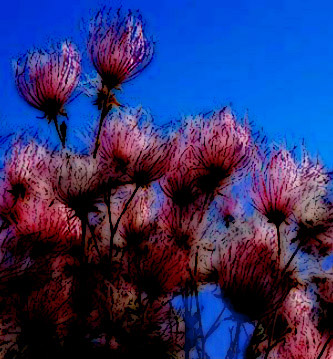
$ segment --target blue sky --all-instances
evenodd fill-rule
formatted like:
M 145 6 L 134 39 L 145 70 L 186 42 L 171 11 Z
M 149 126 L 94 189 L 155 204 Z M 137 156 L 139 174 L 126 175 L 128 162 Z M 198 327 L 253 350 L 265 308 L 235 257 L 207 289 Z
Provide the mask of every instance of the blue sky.
M 0 76 L 3 85 L 0 100 L 0 118 L 3 130 L 11 126 L 35 125 L 43 133 L 46 123 L 36 118 L 39 114 L 20 99 L 14 85 L 11 64 L 12 60 L 34 46 L 44 47 L 53 39 L 57 42 L 69 37 L 85 51 L 84 39 L 86 35 L 82 19 L 88 20 L 92 10 L 98 9 L 99 4 L 106 4 L 115 8 L 122 4 L 124 8 L 139 9 L 146 21 L 147 29 L 156 41 L 155 57 L 151 65 L 136 79 L 123 87 L 122 102 L 131 106 L 141 105 L 151 111 L 157 122 L 161 123 L 187 115 L 205 112 L 230 104 L 241 118 L 248 111 L 249 118 L 257 128 L 263 127 L 270 139 L 280 141 L 286 136 L 288 144 L 299 144 L 303 138 L 313 154 L 319 154 L 328 166 L 332 167 L 333 161 L 330 155 L 333 143 L 331 136 L 333 125 L 333 50 L 331 16 L 333 6 L 330 1 L 315 2 L 306 0 L 278 1 L 170 0 L 166 1 L 136 0 L 104 2 L 92 0 L 75 1 L 71 0 L 53 2 L 38 0 L 7 2 L 3 4 L 0 16 Z M 95 119 L 96 115 L 88 99 L 82 98 L 68 106 L 70 118 L 70 129 L 85 127 Z M 89 61 L 85 62 L 85 70 L 90 72 Z

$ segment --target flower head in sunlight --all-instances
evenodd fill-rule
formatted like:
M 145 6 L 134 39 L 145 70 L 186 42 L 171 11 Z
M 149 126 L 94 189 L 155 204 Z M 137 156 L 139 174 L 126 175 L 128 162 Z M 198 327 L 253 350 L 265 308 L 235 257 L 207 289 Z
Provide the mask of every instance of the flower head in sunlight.
M 97 211 L 96 202 L 98 198 L 99 182 L 99 175 L 97 171 L 97 162 L 92 156 L 72 155 L 65 154 L 65 156 L 58 159 L 60 164 L 57 170 L 56 182 L 54 185 L 57 199 L 68 207 L 73 210 L 75 215 L 81 220 L 85 220 L 89 212 L 93 212 Z
M 281 149 L 273 152 L 270 158 L 267 162 L 264 168 L 255 173 L 253 177 L 252 198 L 255 208 L 267 218 L 269 222 L 275 224 L 277 227 L 287 220 L 287 219 L 292 213 L 296 203 L 299 198 L 299 193 L 300 185 L 298 171 L 296 164 L 293 159 L 291 153 L 284 149 Z
M 226 109 L 214 113 L 208 120 L 202 117 L 191 119 L 185 124 L 186 129 L 184 135 L 188 137 L 188 146 L 192 146 L 194 154 L 194 159 L 192 165 L 192 170 L 196 175 L 195 183 L 198 189 L 208 198 L 214 196 L 218 191 L 231 184 L 233 180 L 241 178 L 245 174 L 247 169 L 253 160 L 254 154 L 254 149 L 249 129 L 236 123 L 234 116 Z
M 325 200 L 329 191 L 329 185 L 330 179 L 329 172 L 318 159 L 316 161 L 312 160 L 307 152 L 303 148 L 303 156 L 300 168 L 299 167 L 300 179 L 300 196 L 299 201 L 297 201 L 294 213 L 298 222 L 306 223 L 310 223 L 311 221 L 315 221 L 319 218 L 324 216 L 327 211 L 325 204 Z
M 162 190 L 167 197 L 170 198 L 174 207 L 174 210 L 187 210 L 198 198 L 198 192 L 193 182 L 193 176 L 191 176 L 191 173 L 187 173 L 183 168 L 179 168 L 172 171 L 170 171 L 161 182 Z
M 139 255 L 141 251 L 154 244 L 156 237 L 156 223 L 157 209 L 154 208 L 156 199 L 156 195 L 152 187 L 147 188 L 141 188 L 136 195 L 125 213 L 122 222 L 121 220 L 119 231 L 121 236 L 124 240 L 128 251 L 134 251 L 135 255 Z
M 294 240 L 299 242 L 303 251 L 318 257 L 329 254 L 333 251 L 333 204 L 328 200 L 329 186 L 329 176 L 328 172 L 320 163 L 311 161 L 307 154 L 303 160 L 300 169 L 300 177 L 301 181 L 300 192 L 300 197 L 295 207 L 294 213 L 298 227 L 297 236 Z
M 101 144 L 97 159 L 101 167 L 100 168 L 106 179 L 112 183 L 134 183 L 139 187 L 147 186 L 153 181 L 157 180 L 162 177 L 168 168 L 169 162 L 170 145 L 156 129 L 149 120 L 145 120 L 140 123 L 140 119 L 144 114 L 140 109 L 135 111 L 119 112 L 110 117 L 103 127 L 100 140 Z
M 102 80 L 102 85 L 108 91 L 110 91 L 124 82 L 128 81 L 136 76 L 150 63 L 153 53 L 153 43 L 144 36 L 141 17 L 130 13 L 123 17 L 119 9 L 113 18 L 112 13 L 104 9 L 98 12 L 91 24 L 90 31 L 90 37 L 88 45 L 92 62 Z
M 56 116 L 60 114 L 65 115 L 63 107 L 76 87 L 78 83 L 81 71 L 80 56 L 72 44 L 66 42 L 62 44 L 61 48 L 57 48 L 50 51 L 36 50 L 28 53 L 17 61 L 15 75 L 17 88 L 24 99 L 31 105 L 37 109 L 42 111 L 49 120 L 56 120 Z
M 50 176 L 49 165 L 51 161 L 51 155 L 47 148 L 39 145 L 32 140 L 26 145 L 20 141 L 16 141 L 5 165 L 5 177 L 1 185 L 0 208 L 1 217 L 9 219 L 16 216 L 18 207 L 22 206 L 27 201 L 34 197 L 51 201 L 53 193 L 51 183 L 49 180 Z
M 39 243 L 52 242 L 64 245 L 68 248 L 71 245 L 76 244 L 81 234 L 81 225 L 79 220 L 75 217 L 73 217 L 71 208 L 67 207 L 63 204 L 57 201 L 50 202 L 36 198 L 31 199 L 18 207 L 16 219 L 17 223 L 16 227 L 18 235 L 25 237 L 36 236 Z

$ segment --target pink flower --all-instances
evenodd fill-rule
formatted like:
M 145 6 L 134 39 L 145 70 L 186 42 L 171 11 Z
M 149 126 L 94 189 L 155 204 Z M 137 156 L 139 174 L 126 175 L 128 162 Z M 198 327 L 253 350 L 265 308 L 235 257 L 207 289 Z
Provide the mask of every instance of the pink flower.
M 68 153 L 57 159 L 58 168 L 56 170 L 54 189 L 58 201 L 64 204 L 73 211 L 75 216 L 76 216 L 81 220 L 86 220 L 89 212 L 93 212 L 97 210 L 96 203 L 99 196 L 99 174 L 97 170 L 97 162 L 92 156 L 74 155 Z
M 80 56 L 72 44 L 65 42 L 60 49 L 49 51 L 36 50 L 26 55 L 18 60 L 16 66 L 16 84 L 21 95 L 29 104 L 45 113 L 45 115 L 50 121 L 55 119 L 58 114 L 65 115 L 63 107 L 76 87 L 78 83 L 81 70 L 80 61 Z
M 114 18 L 110 18 L 110 12 L 99 11 L 91 25 L 90 31 L 89 50 L 93 64 L 102 80 L 103 86 L 106 86 L 108 91 L 133 78 L 139 74 L 151 61 L 153 53 L 153 49 L 152 42 L 144 37 L 142 21 L 140 16 L 136 17 L 130 13 L 126 17 L 121 16 L 119 10 Z
M 127 248 L 130 248 L 139 251 L 153 243 L 156 238 L 156 223 L 155 223 L 157 212 L 154 208 L 156 199 L 156 195 L 152 188 L 141 188 L 138 192 L 126 211 L 120 224 L 119 230 L 121 237 L 125 240 Z
M 297 167 L 291 155 L 287 150 L 282 149 L 278 151 L 273 151 L 271 157 L 266 164 L 264 168 L 255 173 L 253 177 L 252 194 L 252 198 L 255 208 L 267 218 L 269 222 L 275 224 L 278 228 L 291 215 L 299 197 L 299 180 Z
M 50 152 L 45 148 L 32 141 L 27 145 L 23 145 L 19 140 L 13 146 L 13 150 L 10 156 L 6 162 L 5 171 L 5 178 L 1 186 L 0 207 L 0 215 L 10 221 L 15 217 L 16 213 L 17 207 L 26 201 L 35 197 L 51 202 L 53 196 L 53 192 L 51 184 L 49 167 L 51 160 Z
M 303 290 L 295 288 L 291 290 L 286 299 L 283 307 L 281 311 L 282 315 L 287 319 L 290 329 L 280 342 L 269 352 L 268 358 L 273 359 L 278 358 L 287 359 L 298 359 L 311 358 L 315 359 L 319 358 L 326 359 L 332 358 L 333 350 L 332 341 L 328 332 L 320 332 L 313 321 L 313 304 L 307 293 Z
M 247 316 L 252 320 L 257 320 L 274 308 L 282 304 L 281 302 L 292 286 L 294 284 L 289 272 L 282 276 L 278 263 L 276 259 L 274 247 L 272 246 L 271 231 L 262 230 L 261 228 L 252 228 L 252 233 L 248 233 L 248 229 L 244 228 L 244 233 L 239 233 L 236 237 L 232 236 L 232 238 L 220 251 L 219 282 L 220 286 L 225 297 L 230 300 L 231 304 L 236 311 Z
M 188 210 L 191 205 L 197 200 L 199 196 L 198 191 L 195 186 L 193 181 L 194 179 L 190 172 L 189 174 L 185 169 L 180 167 L 168 172 L 167 177 L 163 178 L 161 182 L 162 190 L 167 197 L 172 200 L 174 211 L 181 210 Z
M 16 217 L 17 224 L 16 226 L 18 235 L 23 236 L 35 235 L 37 237 L 37 241 L 42 242 L 49 241 L 61 244 L 68 248 L 72 244 L 77 244 L 81 234 L 81 224 L 77 218 L 72 215 L 72 210 L 61 203 L 54 201 L 50 204 L 48 201 L 32 198 L 21 203 L 17 206 Z
M 318 162 L 313 162 L 306 153 L 300 168 L 300 184 L 301 182 L 300 198 L 295 207 L 294 213 L 298 226 L 298 233 L 295 239 L 299 241 L 303 251 L 319 256 L 329 254 L 333 249 L 333 206 L 327 199 L 330 181 L 328 171 Z
M 185 124 L 185 128 L 184 135 L 187 140 L 187 146 L 192 146 L 194 155 L 194 159 L 192 163 L 192 170 L 196 178 L 195 183 L 200 192 L 207 196 L 207 198 L 214 196 L 218 191 L 231 184 L 233 180 L 241 178 L 246 172 L 253 159 L 254 153 L 254 148 L 252 144 L 250 132 L 248 128 L 237 124 L 233 115 L 228 110 L 224 109 L 213 114 L 208 120 L 202 117 L 191 119 Z

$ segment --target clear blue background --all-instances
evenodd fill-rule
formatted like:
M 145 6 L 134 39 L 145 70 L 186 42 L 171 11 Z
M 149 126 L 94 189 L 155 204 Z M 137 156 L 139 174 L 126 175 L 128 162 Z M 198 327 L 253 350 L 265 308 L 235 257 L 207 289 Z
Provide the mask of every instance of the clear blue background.
M 0 77 L 2 85 L 0 99 L 0 132 L 4 133 L 23 127 L 34 126 L 42 136 L 47 134 L 49 129 L 45 121 L 35 118 L 41 114 L 30 107 L 18 96 L 13 79 L 12 61 L 33 47 L 45 47 L 53 40 L 71 39 L 78 45 L 86 58 L 84 41 L 87 37 L 87 25 L 92 13 L 102 5 L 140 10 L 146 22 L 146 28 L 157 43 L 153 62 L 138 78 L 123 86 L 123 92 L 120 97 L 123 104 L 131 106 L 141 105 L 150 111 L 159 124 L 188 115 L 207 112 L 231 104 L 240 118 L 247 114 L 258 130 L 263 127 L 270 140 L 282 141 L 286 138 L 289 145 L 300 144 L 303 139 L 313 155 L 318 154 L 331 169 L 333 162 L 331 155 L 333 122 L 333 30 L 332 19 L 333 5 L 332 1 L 286 0 L 254 0 L 250 1 L 240 0 L 137 0 L 102 2 L 92 0 L 24 1 L 2 1 L 0 16 Z M 81 97 L 68 105 L 70 141 L 75 130 L 80 129 L 83 133 L 97 118 L 97 113 L 91 104 L 92 99 Z M 217 339 L 209 348 L 212 358 L 222 358 L 222 342 L 228 343 L 229 332 L 224 329 L 225 340 Z M 83 63 L 85 71 L 92 72 L 88 60 Z M 207 297 L 206 308 L 214 303 Z M 213 305 L 217 314 L 219 309 Z M 211 311 L 204 315 L 211 315 Z

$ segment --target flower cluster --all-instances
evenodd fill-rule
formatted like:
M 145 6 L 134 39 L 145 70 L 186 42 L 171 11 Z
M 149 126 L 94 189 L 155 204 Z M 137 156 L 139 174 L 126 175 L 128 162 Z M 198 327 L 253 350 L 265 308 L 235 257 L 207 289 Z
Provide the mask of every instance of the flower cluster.
M 238 352 L 237 338 L 244 323 L 255 326 L 246 351 L 249 358 L 328 359 L 333 357 L 332 322 L 332 273 L 323 269 L 322 261 L 328 259 L 333 250 L 333 205 L 330 196 L 330 177 L 324 166 L 304 154 L 301 161 L 283 146 L 272 149 L 269 155 L 253 134 L 246 121 L 239 122 L 229 108 L 225 108 L 205 116 L 188 117 L 178 126 L 158 127 L 143 109 L 111 109 L 118 104 L 113 92 L 141 72 L 152 61 L 153 43 L 144 35 L 142 19 L 132 13 L 124 16 L 101 10 L 91 23 L 88 47 L 92 63 L 100 79 L 99 87 L 95 90 L 100 119 L 93 152 L 84 154 L 66 149 L 51 149 L 48 144 L 41 145 L 36 138 L 25 141 L 24 136 L 14 139 L 6 157 L 0 187 L 0 358 L 134 358 L 208 358 L 205 345 L 224 319 L 233 318 L 237 323 L 235 331 L 231 330 L 229 354 Z M 53 51 L 34 51 L 17 61 L 16 84 L 22 97 L 55 124 L 61 143 L 65 146 L 66 124 L 58 125 L 57 116 L 66 114 L 64 107 L 78 84 L 81 70 L 79 54 L 72 43 L 67 42 Z M 215 297 L 227 305 L 232 315 L 223 318 L 223 310 L 208 330 L 202 316 L 202 290 L 207 284 L 214 285 Z M 184 307 L 176 309 L 177 300 L 182 301 Z

